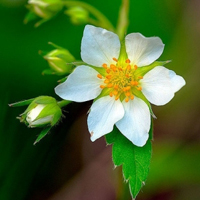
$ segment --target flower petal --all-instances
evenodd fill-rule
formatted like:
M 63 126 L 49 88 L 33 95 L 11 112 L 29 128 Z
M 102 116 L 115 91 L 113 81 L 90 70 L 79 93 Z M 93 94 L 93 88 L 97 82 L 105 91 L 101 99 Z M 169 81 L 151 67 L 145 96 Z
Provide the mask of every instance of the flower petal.
M 81 57 L 83 61 L 89 64 L 94 66 L 101 67 L 103 63 L 110 64 L 115 63 L 112 58 L 117 58 L 119 57 L 120 47 L 120 43 L 119 39 L 117 35 L 111 32 L 101 28 L 97 28 L 93 26 L 89 25 L 86 25 L 84 31 L 81 46 Z
M 92 106 L 91 105 L 91 110 L 89 114 L 87 122 L 88 122 L 88 127 L 89 131 L 91 134 L 91 140 L 94 141 L 104 135 L 112 131 L 113 129 L 114 124 L 124 116 L 124 109 L 120 100 L 115 100 L 115 98 L 114 97 L 106 96 L 104 97 L 103 97 L 94 102 Z
M 144 75 L 143 79 L 140 81 L 142 88 L 142 92 L 151 103 L 157 105 L 163 105 L 167 103 L 174 97 L 174 93 L 178 91 L 179 89 L 185 85 L 185 81 L 182 77 L 177 75 L 174 71 L 166 69 L 166 68 L 162 66 L 158 66 L 153 69 Z
M 128 35 L 127 35 L 125 39 L 126 50 L 128 55 L 128 57 L 131 61 L 131 64 L 137 65 L 139 67 L 145 66 L 150 64 L 159 58 L 162 53 L 164 49 L 164 45 L 159 37 L 151 37 L 147 38 L 142 35 L 139 33 L 132 33 Z
M 95 98 L 100 94 L 102 90 L 100 87 L 101 84 L 103 84 L 103 80 L 98 78 L 97 77 L 98 72 L 92 68 L 87 66 L 82 65 L 82 66 L 77 67 L 69 76 L 65 82 L 59 85 L 55 88 L 55 93 L 62 98 L 68 100 L 70 100 L 78 102 L 82 102 L 90 100 Z
M 130 100 L 127 104 L 124 99 L 123 104 L 125 112 L 124 117 L 119 121 L 116 124 L 117 127 L 123 135 L 127 138 L 134 144 L 141 147 L 145 145 L 147 140 L 148 140 L 150 127 L 150 123 L 151 117 L 149 109 L 145 102 L 139 98 L 135 97 L 134 100 Z

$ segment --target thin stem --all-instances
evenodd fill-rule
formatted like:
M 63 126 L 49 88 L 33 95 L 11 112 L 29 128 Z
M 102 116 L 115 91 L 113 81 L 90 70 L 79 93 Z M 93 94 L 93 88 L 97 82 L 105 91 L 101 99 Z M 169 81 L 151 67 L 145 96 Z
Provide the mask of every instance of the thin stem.
M 84 2 L 78 1 L 65 1 L 63 0 L 63 4 L 68 7 L 78 6 L 83 8 L 87 10 L 89 12 L 97 19 L 98 19 L 99 23 L 99 27 L 100 26 L 109 30 L 115 32 L 115 29 L 111 22 L 97 9 L 94 7 Z
M 58 102 L 57 103 L 60 108 L 61 108 L 73 102 L 68 100 L 67 100 L 63 100 Z
M 123 39 L 128 27 L 129 21 L 128 17 L 129 13 L 129 0 L 122 0 L 122 4 L 120 9 L 118 22 L 117 27 L 117 31 L 116 31 L 121 41 Z

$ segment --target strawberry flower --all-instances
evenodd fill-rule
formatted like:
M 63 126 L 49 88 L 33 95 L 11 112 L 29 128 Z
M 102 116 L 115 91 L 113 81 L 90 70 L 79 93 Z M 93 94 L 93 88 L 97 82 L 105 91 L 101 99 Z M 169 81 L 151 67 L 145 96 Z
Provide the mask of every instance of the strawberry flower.
M 148 141 L 151 119 L 151 108 L 149 102 L 155 105 L 163 105 L 169 102 L 174 96 L 175 92 L 185 85 L 185 80 L 174 72 L 162 66 L 153 64 L 160 56 L 164 49 L 164 45 L 159 37 L 151 37 L 147 38 L 139 33 L 129 33 L 121 43 L 116 34 L 101 28 L 98 28 L 90 25 L 86 25 L 83 36 L 81 46 L 81 58 L 87 65 L 78 66 L 68 77 L 66 81 L 55 88 L 55 91 L 61 98 L 77 102 L 83 102 L 95 99 L 90 109 L 87 121 L 89 131 L 91 135 L 91 140 L 94 141 L 104 135 L 112 131 L 115 125 L 125 137 L 137 146 L 143 146 Z

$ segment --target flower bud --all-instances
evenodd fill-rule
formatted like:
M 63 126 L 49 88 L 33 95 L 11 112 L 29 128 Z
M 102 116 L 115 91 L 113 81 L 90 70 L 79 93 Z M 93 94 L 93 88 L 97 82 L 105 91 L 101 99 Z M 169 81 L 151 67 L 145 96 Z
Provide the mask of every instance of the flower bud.
M 60 11 L 63 7 L 63 5 L 61 1 L 59 0 L 29 0 L 28 3 L 29 4 L 28 7 L 30 10 L 38 16 L 44 19 L 48 19 L 52 17 Z
M 51 51 L 43 57 L 47 60 L 47 61 L 51 69 L 50 72 L 47 70 L 43 71 L 44 74 L 47 74 L 47 72 L 51 74 L 62 75 L 66 75 L 71 73 L 73 69 L 73 64 L 69 64 L 74 61 L 75 61 L 75 58 L 71 55 L 69 51 L 63 48 L 58 48 L 60 49 L 55 49 Z
M 84 24 L 88 22 L 89 18 L 89 14 L 88 11 L 81 7 L 70 7 L 69 9 L 65 11 L 65 15 L 66 13 L 70 18 L 71 22 L 76 25 Z
M 28 126 L 32 128 L 36 127 L 53 126 L 58 122 L 62 115 L 62 113 L 61 109 L 58 105 L 56 100 L 54 98 L 47 96 L 41 96 L 39 97 L 38 97 L 33 100 L 25 111 L 25 112 L 20 115 L 20 117 L 18 117 L 20 120 L 20 122 L 23 122 Z
M 37 27 L 43 23 L 47 21 L 57 14 L 63 7 L 63 4 L 61 0 L 29 0 L 28 3 L 28 5 L 26 6 L 29 10 L 29 11 L 25 17 L 24 22 L 26 24 L 31 21 L 39 17 L 43 19 L 41 20 L 35 24 L 35 27 Z

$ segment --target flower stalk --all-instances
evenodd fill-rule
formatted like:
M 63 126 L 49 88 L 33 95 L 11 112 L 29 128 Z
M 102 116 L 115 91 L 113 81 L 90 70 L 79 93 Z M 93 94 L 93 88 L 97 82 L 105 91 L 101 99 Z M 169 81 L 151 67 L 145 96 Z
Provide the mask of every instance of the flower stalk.
M 129 18 L 128 20 L 129 12 L 129 0 L 123 0 L 122 3 L 119 13 L 119 15 L 117 27 L 116 33 L 118 34 L 120 40 L 122 40 L 124 37 L 126 33 L 129 23 Z

